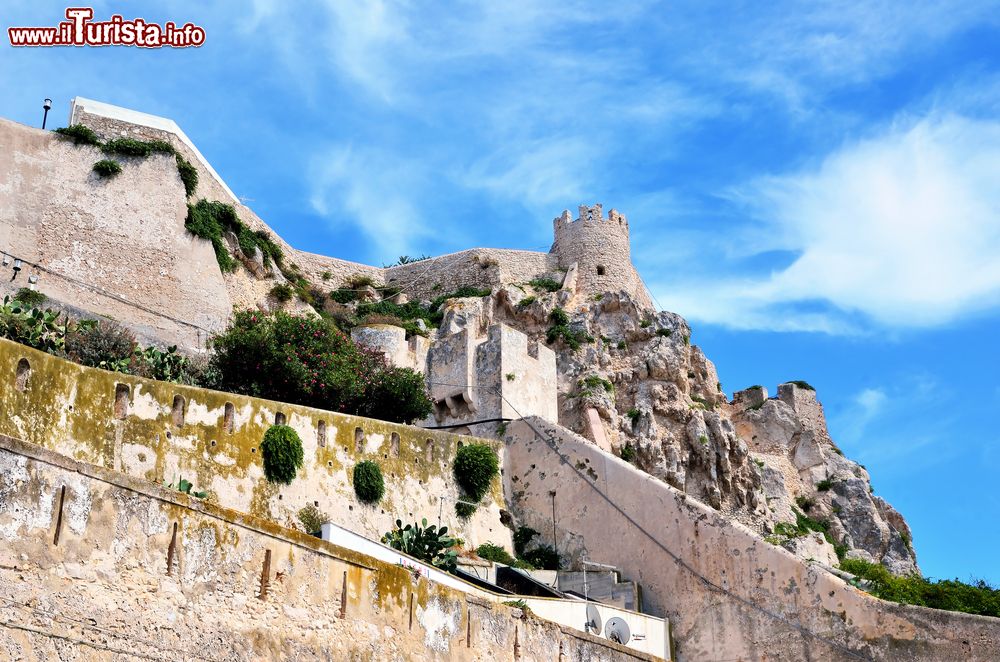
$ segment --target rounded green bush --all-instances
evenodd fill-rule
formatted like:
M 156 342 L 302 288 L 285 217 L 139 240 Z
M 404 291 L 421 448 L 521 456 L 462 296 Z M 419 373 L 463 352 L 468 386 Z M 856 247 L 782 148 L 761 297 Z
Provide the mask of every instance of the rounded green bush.
M 491 447 L 485 444 L 470 444 L 458 449 L 452 470 L 459 485 L 469 497 L 476 501 L 482 498 L 488 490 L 492 480 L 499 472 L 499 468 L 497 455 Z
M 366 460 L 355 465 L 353 472 L 353 482 L 356 495 L 362 502 L 370 504 L 376 503 L 382 498 L 385 489 L 383 477 L 380 467 L 373 461 Z
M 301 441 L 294 429 L 286 425 L 272 425 L 265 434 L 261 446 L 265 476 L 269 481 L 277 483 L 290 484 L 295 477 L 298 469 L 302 466 L 304 454 Z
M 118 174 L 122 171 L 121 165 L 117 162 L 113 160 L 104 159 L 96 162 L 93 166 L 93 170 L 101 177 L 105 178 L 114 176 Z

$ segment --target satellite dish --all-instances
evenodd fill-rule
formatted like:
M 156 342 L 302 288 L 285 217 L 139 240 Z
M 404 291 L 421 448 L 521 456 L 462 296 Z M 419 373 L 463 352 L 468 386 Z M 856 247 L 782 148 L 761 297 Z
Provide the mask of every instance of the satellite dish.
M 594 604 L 588 604 L 586 610 L 587 620 L 585 624 L 585 631 L 589 633 L 592 632 L 600 634 L 602 627 L 602 620 L 599 612 Z
M 617 643 L 624 645 L 630 641 L 631 637 L 630 629 L 625 620 L 619 617 L 613 617 L 607 623 L 605 627 L 605 636 L 609 639 Z

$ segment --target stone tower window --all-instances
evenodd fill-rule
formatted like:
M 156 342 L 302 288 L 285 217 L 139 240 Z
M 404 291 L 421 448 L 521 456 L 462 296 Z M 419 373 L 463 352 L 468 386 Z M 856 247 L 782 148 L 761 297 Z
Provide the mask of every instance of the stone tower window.
M 606 271 L 604 266 L 602 265 L 598 265 L 597 268 L 597 275 L 601 276 L 605 275 Z
M 326 421 L 320 420 L 317 425 L 317 445 L 320 447 L 325 447 L 327 443 L 327 426 Z
M 400 437 L 398 433 L 392 432 L 390 439 L 390 452 L 392 457 L 399 457 L 400 449 Z
M 282 412 L 278 412 L 275 414 L 274 425 L 286 425 L 286 415 Z

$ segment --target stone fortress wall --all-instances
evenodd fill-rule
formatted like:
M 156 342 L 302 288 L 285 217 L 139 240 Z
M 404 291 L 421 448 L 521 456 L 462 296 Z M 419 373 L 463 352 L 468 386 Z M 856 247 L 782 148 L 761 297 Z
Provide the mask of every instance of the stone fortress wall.
M 470 442 L 469 437 L 152 380 L 81 366 L 0 338 L 0 432 L 73 458 L 120 471 L 157 484 L 174 483 L 183 477 L 223 506 L 290 526 L 300 508 L 313 503 L 342 526 L 377 541 L 398 519 L 437 521 L 438 515 L 473 547 L 487 541 L 511 547 L 511 533 L 499 520 L 504 501 L 499 484 L 484 498 L 484 502 L 467 521 L 456 517 L 454 506 L 460 495 L 450 466 L 460 444 Z M 282 420 L 297 431 L 304 445 L 304 464 L 291 484 L 280 486 L 265 480 L 258 446 L 269 425 Z M 362 504 L 354 493 L 351 474 L 356 463 L 366 459 L 379 463 L 387 486 L 384 499 L 375 506 Z
M 566 556 L 613 564 L 642 586 L 644 610 L 670 619 L 678 660 L 950 660 L 985 661 L 1000 659 L 1000 628 L 996 619 L 882 601 L 849 585 L 833 574 L 767 542 L 738 523 L 571 432 L 534 416 L 509 424 L 504 481 L 512 512 L 521 522 L 549 535 L 556 520 L 558 550 Z
M 201 660 L 212 662 L 356 660 L 469 661 L 633 660 L 651 662 L 657 658 L 502 604 L 503 596 L 442 585 L 402 567 L 102 467 L 91 465 L 0 434 L 0 649 L 0 658 L 27 662 L 139 660 Z
M 225 327 L 233 308 L 256 308 L 266 300 L 274 280 L 254 278 L 241 268 L 231 275 L 219 272 L 210 243 L 192 236 L 183 229 L 187 200 L 171 156 L 124 159 L 122 174 L 102 180 L 90 168 L 102 155 L 97 148 L 80 146 L 53 134 L 0 119 L 0 172 L 10 184 L 0 188 L 0 251 L 41 265 L 38 287 L 57 307 L 61 304 L 94 314 L 104 314 L 136 329 L 142 340 L 162 345 L 175 344 L 190 350 L 204 348 L 207 336 Z M 120 137 L 167 141 L 198 170 L 199 182 L 191 203 L 202 198 L 231 204 L 247 227 L 268 232 L 285 253 L 287 264 L 294 264 L 311 283 L 325 290 L 340 287 L 353 275 L 366 275 L 378 285 L 398 286 L 412 300 L 429 300 L 463 286 L 486 289 L 523 284 L 540 277 L 563 281 L 567 272 L 580 273 L 573 289 L 584 296 L 622 288 L 651 308 L 650 298 L 629 259 L 627 220 L 615 211 L 605 220 L 599 207 L 581 207 L 582 218 L 569 222 L 567 212 L 555 222 L 556 240 L 550 252 L 476 248 L 387 269 L 301 251 L 290 246 L 237 197 L 174 121 L 77 97 L 69 120 L 89 127 L 105 140 Z M 0 295 L 27 283 L 0 281 Z

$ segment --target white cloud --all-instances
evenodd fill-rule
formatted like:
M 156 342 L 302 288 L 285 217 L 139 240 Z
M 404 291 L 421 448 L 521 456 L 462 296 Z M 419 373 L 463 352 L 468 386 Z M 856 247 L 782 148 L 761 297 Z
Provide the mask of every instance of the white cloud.
M 429 232 L 421 214 L 411 203 L 421 185 L 417 171 L 407 162 L 394 155 L 371 149 L 359 149 L 348 146 L 337 146 L 321 150 L 310 166 L 310 172 L 314 173 L 312 194 L 309 202 L 317 212 L 327 219 L 332 227 L 354 226 L 360 229 L 378 249 L 382 256 L 396 256 L 411 253 L 415 240 Z
M 692 319 L 741 328 L 812 330 L 841 333 L 865 327 L 868 321 L 877 326 L 906 328 L 938 326 L 991 309 L 1000 304 L 1000 190 L 1000 123 L 947 115 L 897 123 L 879 136 L 843 146 L 817 166 L 800 172 L 758 180 L 738 192 L 758 220 L 748 234 L 731 241 L 735 252 L 744 246 L 746 254 L 782 250 L 796 255 L 791 263 L 765 277 L 721 279 L 709 284 L 677 281 L 654 288 L 664 301 Z

